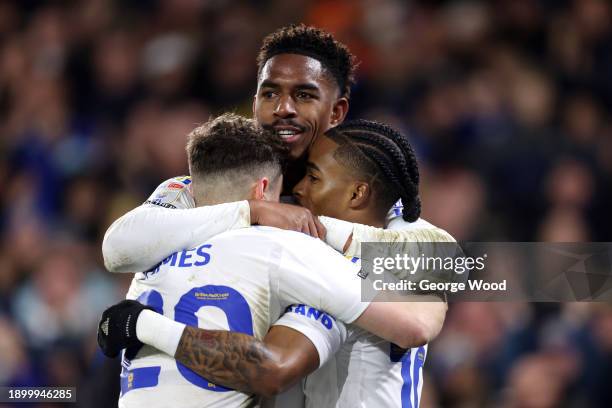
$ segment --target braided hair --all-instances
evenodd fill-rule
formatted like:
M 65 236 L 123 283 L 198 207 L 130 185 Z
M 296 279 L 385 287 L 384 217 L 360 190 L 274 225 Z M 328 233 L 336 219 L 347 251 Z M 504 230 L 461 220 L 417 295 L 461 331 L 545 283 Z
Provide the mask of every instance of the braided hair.
M 334 153 L 334 158 L 342 165 L 349 168 L 369 180 L 372 189 L 375 193 L 375 199 L 381 210 L 387 211 L 400 197 L 403 204 L 403 211 L 402 216 L 405 221 L 414 222 L 419 218 L 421 210 L 421 203 L 418 190 L 419 178 L 418 165 L 414 151 L 406 137 L 396 130 L 387 125 L 377 122 L 365 120 L 355 120 L 345 122 L 327 131 L 326 135 L 340 146 Z

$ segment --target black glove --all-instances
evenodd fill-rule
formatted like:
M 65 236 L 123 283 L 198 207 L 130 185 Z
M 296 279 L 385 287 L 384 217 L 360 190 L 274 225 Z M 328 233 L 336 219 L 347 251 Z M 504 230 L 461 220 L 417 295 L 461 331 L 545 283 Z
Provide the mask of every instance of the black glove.
M 143 344 L 138 339 L 136 335 L 136 325 L 139 314 L 145 309 L 153 309 L 133 300 L 124 300 L 119 303 L 110 307 L 103 312 L 101 319 L 98 325 L 97 340 L 100 347 L 105 355 L 112 358 L 116 357 L 122 349 L 129 349 L 132 358 Z

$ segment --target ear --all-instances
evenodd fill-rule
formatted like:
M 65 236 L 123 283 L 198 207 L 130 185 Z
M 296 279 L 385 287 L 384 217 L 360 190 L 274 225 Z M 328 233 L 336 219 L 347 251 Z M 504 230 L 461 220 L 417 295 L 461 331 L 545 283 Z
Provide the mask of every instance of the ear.
M 372 192 L 370 187 L 368 183 L 357 181 L 359 182 L 355 182 L 353 188 L 351 192 L 351 197 L 349 203 L 349 208 L 354 209 L 358 209 L 363 208 L 367 206 Z
M 331 127 L 335 127 L 344 121 L 348 112 L 349 108 L 349 100 L 345 97 L 338 98 L 333 107 L 331 115 L 330 122 Z
M 265 194 L 266 194 L 268 190 L 270 185 L 270 181 L 267 177 L 263 177 L 263 178 L 257 180 L 253 187 L 252 196 L 253 199 L 258 200 L 264 200 L 265 198 Z

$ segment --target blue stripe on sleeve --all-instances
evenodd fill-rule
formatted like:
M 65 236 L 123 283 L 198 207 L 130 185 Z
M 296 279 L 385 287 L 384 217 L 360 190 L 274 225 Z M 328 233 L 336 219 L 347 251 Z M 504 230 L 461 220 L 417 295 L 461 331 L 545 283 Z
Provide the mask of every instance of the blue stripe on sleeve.
M 420 370 L 424 363 L 424 358 L 425 350 L 423 346 L 422 346 L 417 349 L 415 359 L 415 363 L 413 367 L 413 376 L 414 380 L 413 387 L 415 398 L 414 396 L 415 402 L 415 408 L 418 408 L 419 404 L 419 396 L 418 389 L 420 378 Z

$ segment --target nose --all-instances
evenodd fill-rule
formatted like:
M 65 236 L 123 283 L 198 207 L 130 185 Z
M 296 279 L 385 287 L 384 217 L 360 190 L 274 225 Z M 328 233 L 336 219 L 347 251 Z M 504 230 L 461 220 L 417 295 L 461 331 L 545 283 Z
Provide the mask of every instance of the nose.
M 274 111 L 274 115 L 281 118 L 288 118 L 295 117 L 297 114 L 292 98 L 289 96 L 283 96 L 279 98 L 279 99 Z

